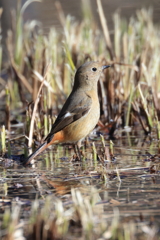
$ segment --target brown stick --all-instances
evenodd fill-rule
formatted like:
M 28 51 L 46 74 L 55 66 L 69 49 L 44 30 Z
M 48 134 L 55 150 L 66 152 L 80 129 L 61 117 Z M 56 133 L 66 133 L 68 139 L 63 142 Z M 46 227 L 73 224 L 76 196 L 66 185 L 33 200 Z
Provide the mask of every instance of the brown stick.
M 43 78 L 43 80 L 39 88 L 39 91 L 38 91 L 34 106 L 33 111 L 32 117 L 31 120 L 30 127 L 29 138 L 28 147 L 31 147 L 33 138 L 33 136 L 34 122 L 36 113 L 39 100 L 41 91 L 44 84 L 45 80 L 47 74 L 51 63 L 49 63 L 46 69 L 45 74 Z

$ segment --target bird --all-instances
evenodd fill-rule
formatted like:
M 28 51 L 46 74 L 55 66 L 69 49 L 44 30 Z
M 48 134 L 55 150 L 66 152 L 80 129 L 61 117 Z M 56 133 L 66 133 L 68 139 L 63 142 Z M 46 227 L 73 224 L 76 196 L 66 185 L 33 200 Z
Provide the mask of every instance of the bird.
M 24 165 L 28 165 L 35 157 L 41 153 L 51 145 L 53 144 L 66 143 L 70 143 L 77 147 L 79 153 L 79 147 L 80 143 L 95 127 L 100 117 L 100 105 L 98 97 L 98 81 L 103 70 L 110 67 L 110 65 L 104 65 L 97 61 L 90 61 L 86 62 L 78 68 L 75 74 L 74 82 L 72 90 L 69 96 L 63 106 L 60 112 L 51 128 L 49 133 L 44 140 L 44 142 L 30 155 L 24 161 Z

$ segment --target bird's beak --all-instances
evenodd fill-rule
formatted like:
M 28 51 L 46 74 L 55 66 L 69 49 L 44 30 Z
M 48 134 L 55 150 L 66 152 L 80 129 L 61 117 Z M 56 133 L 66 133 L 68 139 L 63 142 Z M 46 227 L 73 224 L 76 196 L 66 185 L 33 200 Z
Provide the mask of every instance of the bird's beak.
M 111 67 L 111 65 L 104 65 L 103 67 L 102 65 L 102 70 L 106 69 L 107 68 Z

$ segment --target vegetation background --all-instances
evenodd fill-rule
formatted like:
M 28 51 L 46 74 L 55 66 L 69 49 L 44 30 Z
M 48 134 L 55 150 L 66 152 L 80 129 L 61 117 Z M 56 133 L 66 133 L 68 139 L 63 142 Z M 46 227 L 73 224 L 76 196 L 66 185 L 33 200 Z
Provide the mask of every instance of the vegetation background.
M 2 0 L 0 3 L 2 7 L 1 11 L 0 80 L 1 148 L 2 156 L 0 160 L 0 192 L 1 196 L 0 205 L 0 238 L 5 239 L 116 239 L 152 239 L 156 240 L 160 239 L 159 191 L 160 187 L 159 169 L 160 149 L 159 143 L 160 137 L 160 32 L 159 22 L 160 1 L 154 1 L 150 9 L 150 1 L 89 1 L 51 1 L 8 1 Z M 76 163 L 70 146 L 55 146 L 54 150 L 28 168 L 24 168 L 21 163 L 30 148 L 34 148 L 47 134 L 72 87 L 73 78 L 77 67 L 88 60 L 98 60 L 104 63 L 111 64 L 112 68 L 101 77 L 98 88 L 101 107 L 101 118 L 95 132 L 84 145 L 84 162 Z

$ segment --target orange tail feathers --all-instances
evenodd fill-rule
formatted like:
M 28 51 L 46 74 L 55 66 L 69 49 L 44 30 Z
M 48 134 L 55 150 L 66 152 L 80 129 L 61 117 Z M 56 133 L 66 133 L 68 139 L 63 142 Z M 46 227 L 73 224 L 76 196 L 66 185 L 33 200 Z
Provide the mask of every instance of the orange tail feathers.
M 36 152 L 34 152 L 26 159 L 25 159 L 23 163 L 25 164 L 23 165 L 28 165 L 31 161 L 34 158 L 42 152 L 51 145 L 53 144 L 60 143 L 64 142 L 64 136 L 63 131 L 58 131 L 60 132 L 55 133 L 57 134 L 51 135 L 51 139 L 48 143 L 47 141 L 49 139 L 46 139 L 46 141 L 42 144 L 41 144 L 39 148 L 34 151 Z
M 39 148 L 34 151 L 36 152 L 33 152 L 30 156 L 29 155 L 27 159 L 25 159 L 24 164 L 24 165 L 28 165 L 31 161 L 33 159 L 47 148 L 48 148 L 48 147 L 50 144 L 46 142 L 45 141 L 42 145 L 41 144 Z

